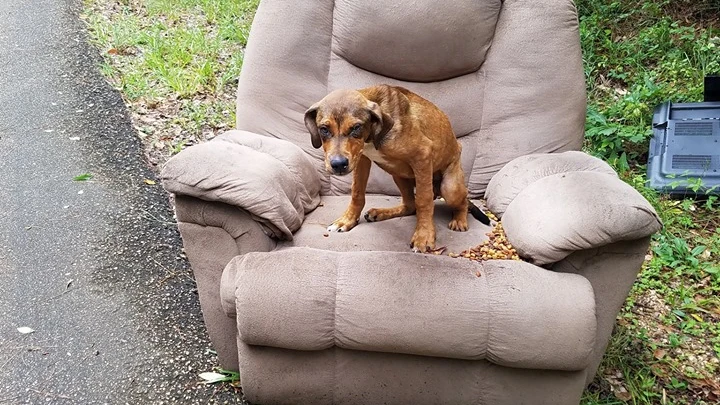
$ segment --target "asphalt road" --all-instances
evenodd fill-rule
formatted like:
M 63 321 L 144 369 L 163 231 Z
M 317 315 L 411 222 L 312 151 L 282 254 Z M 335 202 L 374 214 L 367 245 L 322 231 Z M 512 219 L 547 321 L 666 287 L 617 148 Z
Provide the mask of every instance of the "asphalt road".
M 33 403 L 87 404 L 238 403 L 237 395 L 198 383 L 197 373 L 210 370 L 215 363 L 201 318 L 195 284 L 181 250 L 181 242 L 167 198 L 159 185 L 147 185 L 145 179 L 157 180 L 145 163 L 121 96 L 109 86 L 97 70 L 98 52 L 87 44 L 83 24 L 78 18 L 79 0 L 0 0 L 0 404 Z M 72 181 L 75 176 L 86 173 L 93 174 L 89 181 Z M 20 334 L 18 327 L 32 327 L 33 333 Z

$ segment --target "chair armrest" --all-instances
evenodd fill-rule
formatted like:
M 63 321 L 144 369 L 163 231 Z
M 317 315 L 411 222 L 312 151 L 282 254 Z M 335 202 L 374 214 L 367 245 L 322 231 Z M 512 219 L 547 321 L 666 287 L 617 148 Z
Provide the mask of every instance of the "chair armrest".
M 187 149 L 170 159 L 161 172 L 161 179 L 166 190 L 174 194 L 190 196 L 204 200 L 225 203 L 242 209 L 271 230 L 272 236 L 282 239 L 292 240 L 292 233 L 300 227 L 306 214 L 316 208 L 320 201 L 319 194 L 321 185 L 319 176 L 309 157 L 298 147 L 290 142 L 243 131 L 231 130 L 210 141 Z
M 596 323 L 594 294 L 590 283 L 582 276 L 552 272 L 520 261 L 492 261 L 481 264 L 462 259 L 398 252 L 338 252 L 296 247 L 265 253 L 251 253 L 234 259 L 223 271 L 221 297 L 225 311 L 237 317 L 239 340 L 247 344 L 308 351 L 322 350 L 335 346 L 346 349 L 409 354 L 472 360 L 485 360 L 508 367 L 562 370 L 582 370 L 587 366 L 594 344 Z
M 266 230 L 245 211 L 223 203 L 204 201 L 194 197 L 179 195 L 175 197 L 175 210 L 185 252 L 190 262 L 197 287 L 204 322 L 221 366 L 226 369 L 238 370 L 238 352 L 236 334 L 237 329 L 235 319 L 227 316 L 221 307 L 220 292 L 220 280 L 224 268 L 235 256 L 258 251 L 269 251 L 275 248 L 277 240 L 269 237 Z
M 618 178 L 609 166 L 600 160 L 580 152 L 566 152 L 561 154 L 542 154 L 530 155 L 515 159 L 498 172 L 492 179 L 486 195 L 489 209 L 501 216 L 508 239 L 521 256 L 539 265 L 557 262 L 573 252 L 599 247 L 616 242 L 642 239 L 658 231 L 663 226 L 654 209 L 639 192 Z

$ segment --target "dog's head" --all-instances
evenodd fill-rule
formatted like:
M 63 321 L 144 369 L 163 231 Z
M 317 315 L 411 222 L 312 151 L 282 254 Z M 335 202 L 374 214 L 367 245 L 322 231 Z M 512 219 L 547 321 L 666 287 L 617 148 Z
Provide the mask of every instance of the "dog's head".
M 325 164 L 328 171 L 333 174 L 342 175 L 352 172 L 355 168 L 362 154 L 366 142 L 373 142 L 377 149 L 394 124 L 393 119 L 387 114 L 383 112 L 378 104 L 367 99 L 360 93 L 354 90 L 336 90 L 325 97 L 306 111 L 304 119 L 306 127 L 310 133 L 312 145 L 316 148 L 323 147 L 325 156 Z

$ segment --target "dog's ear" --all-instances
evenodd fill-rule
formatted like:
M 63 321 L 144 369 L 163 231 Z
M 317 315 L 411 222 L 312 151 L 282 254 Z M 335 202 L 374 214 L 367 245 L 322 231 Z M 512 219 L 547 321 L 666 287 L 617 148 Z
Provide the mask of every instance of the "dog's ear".
M 373 131 L 371 135 L 371 139 L 376 149 L 380 147 L 387 134 L 392 128 L 394 124 L 393 118 L 389 115 L 383 112 L 378 104 L 374 102 L 369 102 L 368 108 L 371 118 Z
M 317 149 L 322 146 L 322 142 L 319 134 L 317 125 L 316 121 L 319 104 L 320 103 L 316 103 L 309 108 L 305 113 L 304 118 L 305 125 L 309 132 L 311 137 L 312 146 Z

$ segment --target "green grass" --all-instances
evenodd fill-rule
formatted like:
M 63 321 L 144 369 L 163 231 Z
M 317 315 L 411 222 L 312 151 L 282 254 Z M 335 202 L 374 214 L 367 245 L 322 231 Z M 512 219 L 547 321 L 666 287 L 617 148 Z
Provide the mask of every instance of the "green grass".
M 586 127 L 586 150 L 610 162 L 620 173 L 622 178 L 636 188 L 655 206 L 665 225 L 664 229 L 654 236 L 649 256 L 625 306 L 618 319 L 618 325 L 597 378 L 584 397 L 583 404 L 716 404 L 720 393 L 720 368 L 717 362 L 720 351 L 720 212 L 716 196 L 704 200 L 670 199 L 647 188 L 645 175 L 652 109 L 665 100 L 680 102 L 702 101 L 703 76 L 720 72 L 720 1 L 642 1 L 582 0 L 578 3 L 588 94 L 588 117 Z M 612 392 L 611 385 L 625 389 L 626 393 Z M 650 312 L 644 309 L 648 300 L 653 303 Z
M 626 0 L 578 0 L 588 99 L 585 150 L 610 162 L 624 180 L 640 191 L 656 208 L 666 227 L 654 237 L 648 258 L 618 319 L 618 325 L 596 379 L 584 395 L 583 405 L 637 404 L 702 404 L 719 403 L 711 395 L 720 395 L 720 298 L 720 208 L 716 197 L 705 200 L 670 199 L 647 188 L 645 174 L 652 108 L 663 101 L 701 101 L 703 75 L 720 71 L 720 2 L 716 0 Z M 234 125 L 234 92 L 249 28 L 258 0 L 87 0 L 85 17 L 94 41 L 106 58 L 100 69 L 123 94 L 150 155 L 161 154 L 160 161 L 194 143 L 201 142 Z
M 252 14 L 257 5 L 258 0 L 242 1 L 193 0 L 149 0 L 143 2 L 121 1 L 109 19 L 100 12 L 89 12 L 86 19 L 91 27 L 94 40 L 107 52 L 121 63 L 122 69 L 112 73 L 118 77 L 121 91 L 131 101 L 144 97 L 169 97 L 187 98 L 202 94 L 214 94 L 235 83 L 242 64 L 242 51 L 246 43 Z M 106 4 L 117 3 L 103 0 L 89 0 L 87 4 L 101 11 Z M 121 58 L 130 54 L 140 56 L 136 58 Z
M 106 58 L 100 69 L 122 94 L 132 111 L 141 136 L 146 142 L 148 155 L 156 157 L 155 162 L 160 165 L 170 155 L 189 145 L 207 140 L 226 128 L 234 125 L 235 115 L 234 96 L 250 25 L 259 0 L 86 0 L 84 18 L 91 33 L 91 38 Z

